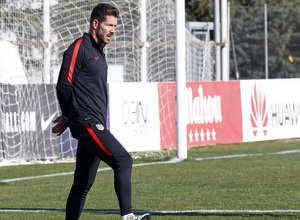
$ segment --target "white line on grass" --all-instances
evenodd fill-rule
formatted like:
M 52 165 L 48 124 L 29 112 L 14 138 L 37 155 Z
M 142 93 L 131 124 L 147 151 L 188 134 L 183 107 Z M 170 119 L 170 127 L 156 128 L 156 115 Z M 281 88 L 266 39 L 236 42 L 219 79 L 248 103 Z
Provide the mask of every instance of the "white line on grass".
M 27 180 L 43 178 L 53 177 L 58 176 L 72 175 L 75 173 L 73 172 L 66 172 L 62 173 L 51 174 L 36 176 L 28 177 L 16 178 L 1 180 L 0 182 L 4 182 L 2 183 L 9 182 L 14 182 L 18 181 Z M 182 161 L 182 159 L 175 158 L 168 161 L 156 162 L 147 163 L 135 164 L 134 163 L 133 167 L 146 166 L 151 165 L 164 164 L 177 163 Z M 102 168 L 98 169 L 98 172 L 107 170 L 111 170 L 111 168 L 109 167 L 105 168 Z
M 184 210 L 180 211 L 149 211 L 149 213 L 151 213 L 156 214 L 154 213 L 161 214 L 170 214 L 193 213 L 299 213 L 300 211 L 300 210 Z
M 296 153 L 300 153 L 300 150 L 290 150 L 288 151 L 284 151 L 268 153 L 261 153 L 245 154 L 230 155 L 220 156 L 212 157 L 200 158 L 196 158 L 196 160 L 200 161 L 204 160 L 219 159 L 233 158 L 240 157 L 258 156 L 268 155 L 272 155 L 287 154 Z
M 233 158 L 240 157 L 257 156 L 270 155 L 287 154 L 296 153 L 300 153 L 300 150 L 290 150 L 288 151 L 284 151 L 268 153 L 261 153 L 245 154 L 229 155 L 212 157 L 200 158 L 195 158 L 195 160 L 199 161 L 215 159 L 220 159 Z M 18 178 L 6 179 L 0 181 L 1 182 L 5 183 L 6 182 L 14 182 L 18 181 L 35 179 L 52 177 L 59 176 L 72 175 L 75 173 L 73 172 L 63 172 L 65 173 L 50 174 L 37 176 L 29 177 Z M 146 166 L 152 165 L 163 164 L 178 163 L 184 160 L 182 159 L 175 158 L 168 161 L 157 162 L 134 164 L 133 167 Z M 98 172 L 107 170 L 111 170 L 111 168 L 107 167 L 109 168 L 104 168 L 98 169 Z
M 207 210 L 203 209 L 205 210 L 181 210 L 171 211 L 173 210 L 165 211 L 147 211 L 149 210 L 140 211 L 142 210 L 134 211 L 136 213 L 143 213 L 147 212 L 153 214 L 174 214 L 195 213 L 203 214 L 210 213 L 246 213 L 244 214 L 255 213 L 300 213 L 300 210 Z M 35 213 L 38 212 L 65 212 L 65 210 L 59 209 L 0 209 L 0 212 L 29 212 Z M 87 213 L 97 213 L 110 214 L 119 213 L 119 210 L 85 210 L 82 212 Z
M 195 213 L 204 214 L 209 213 L 213 214 L 214 213 L 243 213 L 247 214 L 264 213 L 300 213 L 300 210 L 178 210 L 174 211 L 170 210 L 168 211 L 134 211 L 137 213 L 141 213 L 148 212 L 152 214 L 174 214 Z M 202 158 L 196 158 L 198 161 L 214 159 L 221 159 L 241 157 L 255 156 L 272 155 L 285 154 L 296 153 L 300 153 L 300 150 L 291 150 L 289 151 L 284 151 L 269 153 L 259 153 L 247 154 L 229 155 L 212 157 Z M 65 212 L 65 210 L 57 209 L 0 209 L 0 212 Z M 63 173 L 53 174 L 31 177 L 18 178 L 2 180 L 0 182 L 11 182 L 24 180 L 42 178 L 67 175 L 71 175 L 75 172 L 67 172 Z M 151 165 L 164 164 L 177 163 L 183 161 L 180 159 L 176 159 L 176 158 L 169 161 L 135 164 L 134 167 Z M 82 212 L 89 213 L 119 213 L 119 210 L 85 210 Z M 111 170 L 111 168 L 101 168 L 103 169 L 98 169 L 98 171 Z

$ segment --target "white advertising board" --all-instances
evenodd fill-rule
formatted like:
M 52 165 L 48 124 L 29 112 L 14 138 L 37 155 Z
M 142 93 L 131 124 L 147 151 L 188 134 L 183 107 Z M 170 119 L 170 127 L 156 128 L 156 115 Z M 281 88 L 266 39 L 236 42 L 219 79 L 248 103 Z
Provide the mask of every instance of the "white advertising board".
M 108 67 L 108 71 L 107 82 L 110 83 L 117 82 L 119 83 L 125 81 L 123 80 L 124 72 L 124 66 L 122 65 L 115 65 L 109 64 Z
M 289 138 L 295 138 L 300 137 L 300 79 L 275 79 L 273 80 L 249 80 L 241 81 L 241 98 L 243 121 L 243 141 L 246 142 L 254 141 L 271 140 Z
M 109 97 L 109 108 L 108 112 L 109 116 L 109 127 L 111 132 L 129 152 L 145 151 L 160 150 L 160 126 L 159 115 L 158 92 L 158 87 L 157 83 L 111 83 L 108 85 Z

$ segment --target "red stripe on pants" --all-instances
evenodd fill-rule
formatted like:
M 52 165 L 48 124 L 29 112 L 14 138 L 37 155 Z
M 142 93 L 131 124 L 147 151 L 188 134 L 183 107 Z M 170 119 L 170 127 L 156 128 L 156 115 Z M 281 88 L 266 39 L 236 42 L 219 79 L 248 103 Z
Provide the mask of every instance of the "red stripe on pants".
M 87 123 L 86 126 L 86 127 L 88 131 L 99 146 L 107 155 L 112 156 L 112 155 L 102 143 L 92 129 Z

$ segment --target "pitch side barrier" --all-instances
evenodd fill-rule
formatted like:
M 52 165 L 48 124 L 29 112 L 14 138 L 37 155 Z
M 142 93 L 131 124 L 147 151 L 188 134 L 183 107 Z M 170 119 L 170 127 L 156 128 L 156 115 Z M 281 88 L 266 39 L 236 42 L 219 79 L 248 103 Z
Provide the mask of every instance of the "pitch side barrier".
M 299 83 L 300 79 L 273 79 L 271 80 L 249 80 L 222 82 L 197 82 L 187 83 L 187 101 L 188 105 L 187 128 L 187 134 L 188 147 L 211 145 L 219 143 L 223 144 L 283 139 L 296 138 L 300 137 L 300 100 L 298 95 L 300 91 Z M 170 115 L 170 113 L 165 113 L 170 109 L 175 109 L 175 84 L 159 84 L 160 114 L 160 118 L 161 148 L 176 148 L 176 131 L 175 127 L 176 123 L 175 117 L 165 119 L 165 115 Z
M 58 112 L 58 107 L 54 90 L 54 85 L 38 85 L 34 84 L 30 85 L 20 85 L 0 84 L 0 91 L 1 95 L 0 104 L 0 161 L 4 159 L 11 160 L 25 160 L 47 158 L 57 157 L 60 156 L 61 149 L 60 148 L 59 139 L 53 137 L 51 133 L 51 121 Z
M 187 83 L 186 95 L 188 112 L 186 117 L 187 125 L 187 135 L 188 147 L 204 146 L 209 145 L 247 142 L 291 138 L 300 138 L 300 101 L 297 95 L 300 91 L 300 79 L 275 79 L 273 80 L 250 80 L 219 82 L 193 82 Z M 34 84 L 18 85 L 0 84 L 0 162 L 4 160 L 25 160 L 54 158 L 72 156 L 76 155 L 77 141 L 71 138 L 71 134 L 67 130 L 60 138 L 51 133 L 52 122 L 60 113 L 54 84 Z M 130 152 L 142 151 L 153 151 L 176 148 L 176 92 L 175 83 L 108 83 L 109 101 L 107 124 L 110 130 Z

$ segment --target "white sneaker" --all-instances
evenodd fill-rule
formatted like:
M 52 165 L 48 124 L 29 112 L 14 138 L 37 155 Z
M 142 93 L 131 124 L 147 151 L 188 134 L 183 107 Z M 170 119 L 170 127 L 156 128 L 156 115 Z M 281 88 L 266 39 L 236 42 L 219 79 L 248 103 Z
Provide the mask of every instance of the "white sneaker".
M 126 215 L 128 216 L 122 218 L 125 220 L 149 220 L 151 219 L 151 215 L 149 213 L 145 213 L 147 214 L 144 214 L 140 216 L 130 215 Z

